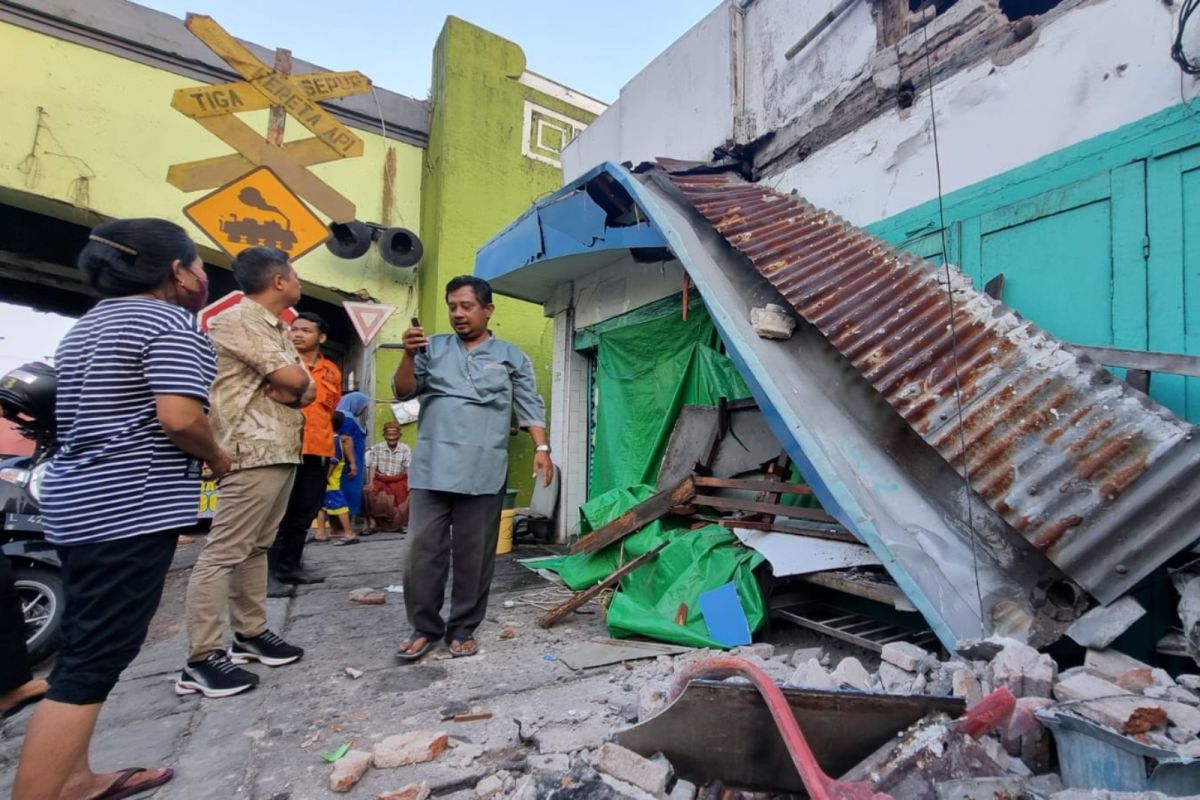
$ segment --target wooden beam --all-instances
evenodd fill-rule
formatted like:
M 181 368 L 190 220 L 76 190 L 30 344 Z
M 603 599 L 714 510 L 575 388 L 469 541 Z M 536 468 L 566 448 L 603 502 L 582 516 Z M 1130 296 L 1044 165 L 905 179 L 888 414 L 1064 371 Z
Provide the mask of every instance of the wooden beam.
M 812 509 L 799 508 L 739 499 L 706 495 L 697 495 L 692 504 L 723 510 L 730 510 L 779 516 L 784 516 L 832 524 L 839 524 L 837 520 L 823 511 Z
M 615 571 L 607 577 L 588 589 L 578 592 L 565 602 L 547 612 L 538 619 L 538 625 L 543 628 L 549 628 L 573 611 L 581 607 L 597 596 L 605 589 L 616 585 L 621 579 L 652 559 L 656 558 L 658 554 L 668 543 L 664 542 L 652 550 L 634 559 Z
M 763 480 L 705 477 L 692 478 L 696 486 L 702 488 L 711 488 L 734 489 L 781 494 L 790 494 L 811 496 L 813 492 L 811 488 L 803 484 L 793 484 Z
M 811 538 L 857 544 L 862 543 L 851 534 L 841 529 L 833 530 L 824 530 L 791 526 L 783 523 L 754 520 L 732 519 L 722 519 L 718 524 L 722 527 L 729 529 L 739 528 L 743 529 L 803 536 Z
M 696 494 L 696 488 L 691 477 L 687 477 L 669 491 L 660 492 L 630 509 L 609 523 L 583 537 L 573 545 L 570 551 L 572 554 L 594 552 L 631 534 L 668 514 L 673 507 L 688 504 Z

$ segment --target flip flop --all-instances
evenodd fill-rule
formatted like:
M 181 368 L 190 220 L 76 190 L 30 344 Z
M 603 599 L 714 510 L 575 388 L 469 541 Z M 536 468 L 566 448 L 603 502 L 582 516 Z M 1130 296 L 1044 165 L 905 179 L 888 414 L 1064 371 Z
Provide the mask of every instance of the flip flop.
M 457 644 L 461 646 L 466 645 L 468 642 L 474 645 L 474 649 L 467 651 L 455 651 L 451 646 L 449 652 L 453 658 L 458 658 L 474 656 L 479 652 L 478 645 L 472 636 L 451 639 L 450 645 Z
M 421 633 L 417 633 L 405 640 L 396 653 L 396 657 L 402 661 L 411 662 L 416 661 L 423 657 L 433 646 L 435 642 L 435 637 Z M 425 639 L 425 644 L 416 651 L 412 653 L 408 652 L 409 648 L 419 639 Z
M 28 696 L 2 712 L 0 712 L 0 720 L 5 720 L 14 716 L 27 707 L 44 699 L 46 692 L 49 687 L 46 683 L 46 689 L 38 693 Z
M 130 785 L 131 778 L 140 773 L 149 773 L 150 769 L 137 767 L 125 769 L 118 772 L 116 780 L 103 792 L 91 800 L 121 800 L 161 786 L 173 779 L 174 771 L 169 768 L 164 768 L 163 774 L 156 778 L 146 782 Z
M 332 544 L 337 547 L 355 545 L 359 544 L 359 537 L 351 538 L 340 539 Z

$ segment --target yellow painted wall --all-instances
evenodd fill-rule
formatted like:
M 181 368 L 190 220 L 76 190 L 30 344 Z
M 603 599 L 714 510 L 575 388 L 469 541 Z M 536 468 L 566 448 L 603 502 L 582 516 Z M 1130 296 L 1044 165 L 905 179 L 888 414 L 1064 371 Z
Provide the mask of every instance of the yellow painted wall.
M 0 88 L 0 186 L 93 210 L 104 217 L 159 216 L 185 225 L 201 245 L 210 248 L 205 260 L 223 265 L 229 260 L 216 254 L 216 247 L 183 216 L 182 208 L 207 192 L 185 194 L 165 182 L 170 164 L 229 154 L 231 150 L 221 141 L 169 106 L 174 90 L 197 85 L 197 81 L 116 56 L 0 22 L 0 74 L 7 76 Z M 423 149 L 381 137 L 377 131 L 354 130 L 365 142 L 365 156 L 316 166 L 312 171 L 356 203 L 360 220 L 381 221 L 384 159 L 388 146 L 396 149 L 395 211 L 390 222 L 419 232 Z M 382 262 L 375 250 L 355 261 L 339 260 L 322 247 L 296 261 L 304 281 L 346 292 L 363 292 L 380 301 L 402 306 L 379 339 L 396 340 L 416 301 L 409 270 L 401 271 Z M 265 132 L 267 111 L 242 116 L 257 130 Z M 288 139 L 309 137 L 310 133 L 290 118 L 287 125 Z M 30 155 L 35 135 L 40 138 L 35 159 Z M 44 111 L 42 131 L 38 132 L 39 107 Z

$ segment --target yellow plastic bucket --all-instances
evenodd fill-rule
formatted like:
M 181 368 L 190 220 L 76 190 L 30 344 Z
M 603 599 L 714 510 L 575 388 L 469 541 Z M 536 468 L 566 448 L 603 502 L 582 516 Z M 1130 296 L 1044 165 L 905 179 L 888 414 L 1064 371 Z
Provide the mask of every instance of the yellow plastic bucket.
M 516 511 L 511 509 L 503 509 L 500 516 L 499 531 L 496 550 L 496 554 L 503 554 L 510 553 L 513 548 L 513 534 Z

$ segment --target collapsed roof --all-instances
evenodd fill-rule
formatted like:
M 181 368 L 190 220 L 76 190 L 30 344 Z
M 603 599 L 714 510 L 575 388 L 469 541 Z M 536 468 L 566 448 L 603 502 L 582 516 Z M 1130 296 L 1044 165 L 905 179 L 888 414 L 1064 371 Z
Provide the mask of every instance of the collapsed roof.
M 542 200 L 480 250 L 476 271 L 502 293 L 545 302 L 558 286 L 627 258 L 644 263 L 647 253 L 670 251 L 695 283 L 726 346 L 779 439 L 831 515 L 869 545 L 947 647 L 995 631 L 1041 645 L 1053 641 L 1087 604 L 1085 594 L 1108 604 L 1200 535 L 1200 454 L 1193 427 L 973 286 L 957 269 L 935 266 L 793 196 L 744 180 L 731 169 L 663 160 L 637 172 L 606 163 Z M 749 324 L 750 309 L 770 302 L 792 309 L 800 324 L 789 341 L 760 339 Z

